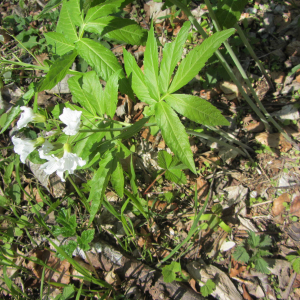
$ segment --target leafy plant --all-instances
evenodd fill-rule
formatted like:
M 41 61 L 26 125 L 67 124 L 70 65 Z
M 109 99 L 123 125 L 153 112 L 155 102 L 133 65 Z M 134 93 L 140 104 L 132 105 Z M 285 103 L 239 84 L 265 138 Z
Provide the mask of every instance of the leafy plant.
M 208 297 L 215 289 L 216 288 L 216 284 L 210 279 L 208 279 L 204 285 L 200 288 L 201 293 L 204 297 Z
M 181 266 L 179 262 L 174 261 L 169 265 L 167 265 L 162 268 L 162 272 L 164 280 L 167 283 L 173 282 L 174 280 L 179 281 L 187 280 L 188 279 L 182 272 Z
M 238 261 L 243 263 L 247 263 L 251 267 L 256 269 L 256 270 L 265 274 L 269 274 L 270 272 L 268 268 L 268 262 L 262 257 L 272 255 L 268 250 L 272 244 L 271 238 L 266 235 L 258 235 L 252 231 L 248 231 L 248 239 L 239 246 L 237 246 L 233 254 L 233 258 Z
M 144 59 L 144 75 L 138 66 L 133 56 L 124 49 L 124 62 L 127 75 L 131 81 L 132 89 L 140 100 L 148 104 L 162 133 L 163 138 L 174 153 L 190 170 L 196 173 L 192 152 L 191 152 L 187 134 L 184 127 L 175 111 L 197 123 L 214 126 L 217 125 L 228 125 L 228 122 L 217 109 L 205 100 L 194 96 L 182 94 L 175 94 L 175 92 L 181 88 L 194 78 L 203 67 L 207 61 L 219 47 L 223 41 L 232 35 L 234 31 L 230 29 L 214 34 L 206 40 L 200 45 L 194 48 L 182 61 L 173 79 L 170 83 L 174 69 L 181 58 L 184 44 L 187 38 L 190 22 L 185 22 L 180 31 L 175 41 L 166 45 L 163 52 L 163 57 L 159 69 L 158 64 L 158 54 L 157 43 L 154 36 L 154 30 L 152 24 L 148 37 Z
M 165 151 L 160 151 L 158 154 L 158 165 L 164 170 L 163 172 L 167 180 L 169 180 L 178 184 L 184 184 L 187 182 L 185 174 L 181 171 L 182 169 L 186 168 L 186 166 L 182 164 L 180 164 L 180 162 L 176 157 L 172 157 L 172 155 Z
M 298 255 L 287 255 L 286 258 L 289 262 L 291 262 L 293 269 L 296 273 L 300 274 L 300 250 L 298 251 L 297 252 Z

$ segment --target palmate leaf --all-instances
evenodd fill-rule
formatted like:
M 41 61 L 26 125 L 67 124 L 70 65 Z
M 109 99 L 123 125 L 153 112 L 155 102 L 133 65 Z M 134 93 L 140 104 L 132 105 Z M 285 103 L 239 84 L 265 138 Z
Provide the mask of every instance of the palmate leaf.
M 95 229 L 90 229 L 92 230 L 86 230 L 82 232 L 81 237 L 78 236 L 77 239 L 78 245 L 82 250 L 87 251 L 90 249 L 89 243 L 94 239 Z
M 126 73 L 131 83 L 132 88 L 135 93 L 140 101 L 144 102 L 150 105 L 155 104 L 157 101 L 151 98 L 148 91 L 147 87 L 145 83 L 145 78 L 143 73 L 136 63 L 135 59 L 132 55 L 128 53 L 126 49 L 124 47 L 123 52 L 124 58 L 124 62 Z
M 48 46 L 48 48 L 50 44 L 50 48 L 52 52 L 60 56 L 65 55 L 63 54 L 67 53 L 75 48 L 74 44 L 68 41 L 62 33 L 54 32 L 50 32 L 48 33 L 44 33 Z
M 250 247 L 254 249 L 255 249 L 259 246 L 260 242 L 260 236 L 256 234 L 256 233 L 252 231 L 248 231 L 249 238 L 248 236 L 247 241 L 247 242 Z
M 236 22 L 238 22 L 243 11 L 245 7 L 248 3 L 248 0 L 220 0 L 222 1 L 218 1 L 218 8 L 216 12 L 215 13 L 220 26 L 225 29 L 229 28 L 234 26 Z
M 155 114 L 157 123 L 160 128 L 163 137 L 166 142 L 175 155 L 193 172 L 196 174 L 195 163 L 194 165 L 193 155 L 190 146 L 187 134 L 186 135 L 185 129 L 177 115 L 167 103 L 162 101 L 155 104 Z
M 166 179 L 176 183 L 177 184 L 186 184 L 187 182 L 186 176 L 185 175 L 182 171 L 178 169 L 173 169 L 175 170 L 170 170 L 166 171 L 165 175 Z
M 145 82 L 149 92 L 150 96 L 157 101 L 161 100 L 160 99 L 160 94 L 158 80 L 158 52 L 157 43 L 155 38 L 154 33 L 153 23 L 151 23 L 151 27 L 149 32 L 144 55 L 144 66 Z
M 195 96 L 183 94 L 171 94 L 165 98 L 166 102 L 174 109 L 179 113 L 190 119 L 195 122 L 201 124 L 213 126 L 222 125 L 230 125 L 230 124 L 217 108 L 216 108 L 211 104 L 207 101 L 201 98 Z
M 200 288 L 201 293 L 203 297 L 207 297 L 215 290 L 216 286 L 216 284 L 210 279 L 208 279 L 205 284 L 205 285 Z
M 191 23 L 189 22 L 185 22 L 179 32 L 174 42 L 165 44 L 163 52 L 163 57 L 160 66 L 159 81 L 160 89 L 161 93 L 166 93 L 168 89 L 172 74 L 178 62 L 181 58 L 182 54 L 184 48 L 183 47 L 187 39 L 187 38 Z
M 108 17 L 103 17 L 90 22 L 84 25 L 85 30 L 90 32 L 99 34 L 99 35 L 107 37 L 111 39 L 127 43 L 133 45 L 140 45 L 145 43 L 146 39 L 146 30 L 140 27 L 137 23 L 132 20 L 128 19 L 124 19 L 111 16 L 106 16 Z
M 207 39 L 200 45 L 194 48 L 185 58 L 181 63 L 174 78 L 168 91 L 169 94 L 173 93 L 185 85 L 197 75 L 199 71 L 203 68 L 206 62 L 214 53 L 226 39 L 230 37 L 235 31 L 235 29 L 229 29 L 219 32 L 215 33 Z
M 99 76 L 106 81 L 108 81 L 109 77 L 113 74 L 119 70 L 121 70 L 119 74 L 120 82 L 119 80 L 120 91 L 128 95 L 133 98 L 131 89 L 125 77 L 125 75 L 120 64 L 118 63 L 117 59 L 111 51 L 97 42 L 94 41 L 87 38 L 82 38 L 76 43 L 76 47 L 80 56 L 90 65 L 91 65 L 98 75 Z
M 165 266 L 162 268 L 162 272 L 164 280 L 164 282 L 169 283 L 173 282 L 176 278 L 176 273 L 181 272 L 181 267 L 180 263 L 174 261 L 169 265 Z
M 73 43 L 77 41 L 78 39 L 76 28 L 74 23 L 73 18 L 68 8 L 70 4 L 65 0 L 63 2 L 63 4 L 60 13 L 60 14 L 56 30 L 56 32 L 61 33 L 71 42 Z
M 98 169 L 95 173 L 92 180 L 91 181 L 91 190 L 88 201 L 91 202 L 91 210 L 90 215 L 89 224 L 91 224 L 99 210 L 101 206 L 101 204 L 103 197 L 105 191 L 110 178 L 112 167 L 113 157 L 111 153 L 109 153 L 106 157 L 106 158 L 102 160 Z
M 300 256 L 294 255 L 287 255 L 286 258 L 289 262 L 291 262 L 293 269 L 296 273 L 300 274 Z
M 64 55 L 56 60 L 50 68 L 46 76 L 40 84 L 39 88 L 39 92 L 43 91 L 47 89 L 51 89 L 63 79 L 66 75 L 69 69 L 73 63 L 77 55 L 77 53 L 75 50 L 70 53 Z

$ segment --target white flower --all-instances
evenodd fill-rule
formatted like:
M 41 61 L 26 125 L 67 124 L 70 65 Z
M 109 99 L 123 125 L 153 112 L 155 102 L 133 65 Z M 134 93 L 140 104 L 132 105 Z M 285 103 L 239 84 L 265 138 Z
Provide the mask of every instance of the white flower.
M 36 142 L 35 140 L 25 139 L 21 139 L 14 136 L 12 137 L 12 141 L 14 145 L 14 151 L 21 156 L 20 157 L 21 162 L 25 163 L 26 159 L 29 154 L 35 150 L 36 146 Z
M 69 108 L 65 108 L 64 107 L 63 112 L 59 117 L 59 118 L 63 123 L 67 125 L 67 127 L 63 129 L 63 132 L 68 135 L 75 135 L 78 133 L 80 126 L 80 120 L 82 112 L 83 111 L 72 110 Z
M 59 159 L 53 155 L 46 155 L 43 157 L 49 161 L 45 163 L 41 166 L 41 169 L 44 169 L 45 173 L 50 174 L 56 172 L 63 182 L 65 181 L 64 177 L 63 175 L 66 170 L 70 173 L 68 174 L 73 174 L 78 165 L 81 167 L 87 163 L 75 154 L 70 152 L 70 145 L 65 143 L 64 148 L 64 153 L 63 157 Z
M 44 122 L 46 121 L 46 117 L 42 115 L 34 113 L 32 109 L 28 107 L 23 106 L 19 108 L 24 112 L 21 115 L 21 116 L 17 123 L 17 128 L 20 129 L 24 127 L 26 127 L 29 122 Z
M 49 157 L 48 153 L 55 147 L 48 141 L 46 139 L 41 148 L 41 149 L 38 150 L 40 158 L 43 159 L 48 159 Z

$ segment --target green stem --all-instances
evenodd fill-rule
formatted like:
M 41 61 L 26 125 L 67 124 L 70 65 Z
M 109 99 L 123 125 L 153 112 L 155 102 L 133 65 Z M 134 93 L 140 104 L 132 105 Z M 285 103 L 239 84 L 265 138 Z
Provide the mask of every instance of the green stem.
M 82 203 L 89 213 L 90 213 L 90 205 L 89 207 L 88 201 L 81 191 L 80 191 L 78 187 L 75 183 L 70 175 L 67 176 L 67 177 L 69 181 L 70 181 L 80 198 Z
M 273 118 L 267 111 L 259 99 L 246 73 L 240 63 L 232 48 L 228 42 L 229 41 L 224 41 L 224 44 L 227 50 L 234 62 L 246 83 L 260 109 L 264 114 L 271 122 L 277 129 L 278 131 L 282 133 L 285 138 L 291 143 L 295 145 L 294 141 L 291 138 L 281 127 Z M 208 8 L 211 17 L 218 32 L 222 30 L 220 26 L 219 25 L 211 5 L 209 0 L 204 0 Z M 266 130 L 270 131 L 270 126 L 268 123 L 267 119 L 265 117 L 261 118 L 261 121 L 265 123 Z M 257 108 L 250 98 L 249 98 L 251 102 L 255 107 L 257 110 Z
M 259 59 L 255 53 L 249 42 L 240 26 L 236 22 L 235 27 L 236 28 L 238 33 L 247 49 L 254 60 L 262 73 L 267 81 L 269 85 L 272 90 L 275 90 L 274 86 L 270 78 L 265 69 L 261 63 Z

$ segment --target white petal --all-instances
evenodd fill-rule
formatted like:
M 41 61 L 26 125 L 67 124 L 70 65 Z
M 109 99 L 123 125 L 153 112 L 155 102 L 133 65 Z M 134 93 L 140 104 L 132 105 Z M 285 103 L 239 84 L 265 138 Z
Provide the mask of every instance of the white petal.
M 20 157 L 21 162 L 25 163 L 26 159 L 29 154 L 35 150 L 35 141 L 28 139 L 21 139 L 13 136 L 12 139 L 12 141 L 14 145 L 14 151 L 21 156 Z
M 235 246 L 236 244 L 237 243 L 230 241 L 226 241 L 228 242 L 223 242 L 223 243 L 220 248 L 220 251 L 224 252 L 229 250 Z
M 47 154 L 55 147 L 48 141 L 46 139 L 41 148 L 41 149 L 38 150 L 40 158 L 43 159 L 48 159 L 49 155 Z
M 71 108 L 65 108 L 64 107 L 63 112 L 59 117 L 59 118 L 63 123 L 67 125 L 68 126 L 64 129 L 62 130 L 68 135 L 74 135 L 78 133 L 80 126 L 80 120 L 82 112 L 81 111 L 73 110 L 69 109 Z
M 19 108 L 24 112 L 20 114 L 22 115 L 21 116 L 17 123 L 17 128 L 20 129 L 27 126 L 28 123 L 33 121 L 35 115 L 32 109 L 28 107 L 23 106 Z

